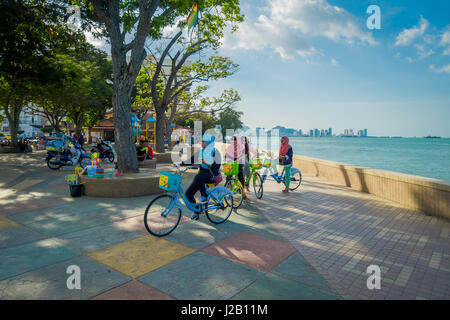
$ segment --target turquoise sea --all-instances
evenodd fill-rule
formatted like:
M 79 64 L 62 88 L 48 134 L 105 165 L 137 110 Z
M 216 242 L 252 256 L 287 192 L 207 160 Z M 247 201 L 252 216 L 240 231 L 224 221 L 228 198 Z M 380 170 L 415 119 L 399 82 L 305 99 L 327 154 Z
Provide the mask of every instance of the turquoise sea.
M 290 137 L 290 143 L 293 148 L 294 154 L 357 165 L 373 168 L 399 172 L 409 174 L 444 180 L 450 182 L 450 138 L 374 138 L 370 137 L 366 138 L 352 138 L 336 137 L 324 138 Z

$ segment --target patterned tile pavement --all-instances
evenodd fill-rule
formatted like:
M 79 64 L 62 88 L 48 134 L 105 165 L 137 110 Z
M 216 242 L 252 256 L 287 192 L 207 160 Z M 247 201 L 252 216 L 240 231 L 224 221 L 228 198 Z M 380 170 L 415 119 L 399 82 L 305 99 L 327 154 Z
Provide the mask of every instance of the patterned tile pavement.
M 261 203 L 262 212 L 298 251 L 318 272 L 336 292 L 346 299 L 450 299 L 450 243 L 449 239 L 450 221 L 426 215 L 366 194 L 331 184 L 315 177 L 306 177 L 300 189 L 288 195 L 282 194 L 280 186 L 273 182 L 264 185 L 264 196 Z M 371 265 L 378 265 L 381 271 L 381 289 L 368 290 L 367 285 L 368 275 L 367 268 Z
M 45 152 L 34 152 L 13 163 L 10 155 L 0 155 L 0 169 L 9 173 L 0 177 L 0 299 L 343 299 L 449 299 L 450 259 L 449 242 L 450 224 L 446 221 L 426 216 L 358 192 L 332 185 L 313 177 L 306 177 L 300 190 L 288 195 L 282 194 L 279 184 L 266 182 L 262 201 L 251 197 L 225 224 L 213 225 L 203 216 L 196 222 L 183 217 L 183 221 L 174 232 L 163 238 L 156 238 L 147 233 L 143 224 L 143 212 L 153 196 L 127 199 L 71 198 L 62 178 L 71 171 L 68 167 L 59 172 L 50 171 L 44 164 Z M 381 267 L 381 290 L 368 290 L 366 269 L 372 263 Z M 67 268 L 74 265 L 81 268 L 81 289 L 69 290 Z

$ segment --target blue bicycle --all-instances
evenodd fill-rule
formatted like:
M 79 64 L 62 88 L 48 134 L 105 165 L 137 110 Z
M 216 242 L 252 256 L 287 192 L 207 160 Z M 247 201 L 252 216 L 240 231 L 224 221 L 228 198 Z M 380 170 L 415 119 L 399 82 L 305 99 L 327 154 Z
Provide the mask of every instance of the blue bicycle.
M 158 196 L 150 202 L 145 211 L 144 218 L 144 223 L 147 230 L 152 235 L 161 237 L 169 234 L 176 228 L 180 221 L 183 214 L 182 200 L 189 210 L 199 214 L 204 212 L 208 220 L 215 224 L 219 224 L 225 222 L 233 211 L 233 194 L 229 189 L 222 186 L 212 187 L 207 187 L 208 198 L 204 201 L 199 203 L 191 203 L 187 198 L 181 184 L 183 174 L 189 169 L 197 169 L 198 167 L 194 166 L 190 166 L 183 170 L 177 165 L 175 166 L 180 174 L 175 174 L 165 171 L 160 172 L 159 187 L 169 192 Z
M 276 162 L 270 158 L 266 158 L 263 163 L 264 171 L 261 175 L 263 183 L 266 181 L 268 175 L 266 171 L 269 171 L 272 178 L 278 183 L 283 182 L 285 185 L 285 166 L 280 174 L 277 173 L 276 166 Z M 292 191 L 296 190 L 301 184 L 302 180 L 302 174 L 300 170 L 291 166 L 289 190 Z

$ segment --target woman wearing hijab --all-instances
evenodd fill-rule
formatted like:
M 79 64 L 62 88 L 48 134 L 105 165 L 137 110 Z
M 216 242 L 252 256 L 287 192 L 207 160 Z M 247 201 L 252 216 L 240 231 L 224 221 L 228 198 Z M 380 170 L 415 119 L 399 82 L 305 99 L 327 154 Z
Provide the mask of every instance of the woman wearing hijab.
M 239 167 L 238 180 L 241 182 L 242 186 L 245 186 L 244 173 L 245 151 L 245 147 L 242 143 L 241 138 L 240 140 L 239 136 L 235 135 L 236 136 L 233 136 L 232 140 L 226 151 L 226 157 L 227 161 L 236 161 L 239 163 Z M 243 198 L 246 198 L 246 194 L 244 192 Z M 229 176 L 227 176 L 227 179 L 229 179 Z
M 283 191 L 283 193 L 288 193 L 289 191 L 290 177 L 290 170 L 292 165 L 293 153 L 292 147 L 289 144 L 289 139 L 286 135 L 281 138 L 281 144 L 279 152 L 279 163 L 285 167 L 285 183 L 286 187 Z
M 185 193 L 188 200 L 192 203 L 196 203 L 195 194 L 200 190 L 201 196 L 201 202 L 206 201 L 207 196 L 205 184 L 209 183 L 213 183 L 216 176 L 220 174 L 219 171 L 221 163 L 221 157 L 219 151 L 214 147 L 215 143 L 215 136 L 208 134 L 204 134 L 202 141 L 202 149 L 197 154 L 191 157 L 190 163 L 184 162 L 181 165 L 191 165 L 196 157 L 197 156 L 200 162 L 199 170 L 193 181 L 186 191 Z M 191 218 L 197 220 L 198 218 L 198 213 L 194 213 Z

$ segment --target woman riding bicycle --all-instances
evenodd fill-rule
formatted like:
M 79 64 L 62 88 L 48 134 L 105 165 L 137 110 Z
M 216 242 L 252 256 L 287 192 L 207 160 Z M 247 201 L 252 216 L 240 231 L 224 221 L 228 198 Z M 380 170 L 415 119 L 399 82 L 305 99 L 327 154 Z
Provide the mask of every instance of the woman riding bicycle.
M 233 136 L 232 140 L 226 151 L 226 160 L 229 161 L 235 161 L 239 163 L 239 168 L 238 179 L 241 183 L 243 187 L 245 185 L 244 174 L 245 151 L 245 147 L 242 143 L 241 138 L 240 140 L 239 136 L 235 135 L 236 136 Z M 245 192 L 243 196 L 245 199 L 246 197 Z M 227 179 L 229 179 L 229 176 L 227 176 Z
M 286 187 L 283 191 L 283 193 L 289 193 L 290 173 L 292 165 L 293 153 L 292 147 L 289 144 L 289 139 L 286 135 L 281 138 L 281 144 L 279 152 L 279 164 L 284 166 L 285 168 L 285 183 Z
M 206 188 L 206 184 L 214 182 L 214 178 L 220 174 L 219 172 L 221 164 L 221 156 L 219 151 L 214 147 L 215 143 L 215 136 L 208 134 L 204 134 L 202 141 L 202 149 L 196 154 L 191 157 L 190 161 L 185 161 L 180 165 L 192 165 L 196 157 L 200 162 L 199 170 L 193 181 L 186 191 L 186 198 L 192 203 L 196 203 L 195 195 L 199 190 L 201 194 L 201 202 L 206 201 L 207 197 Z M 198 213 L 194 213 L 191 218 L 198 219 Z

